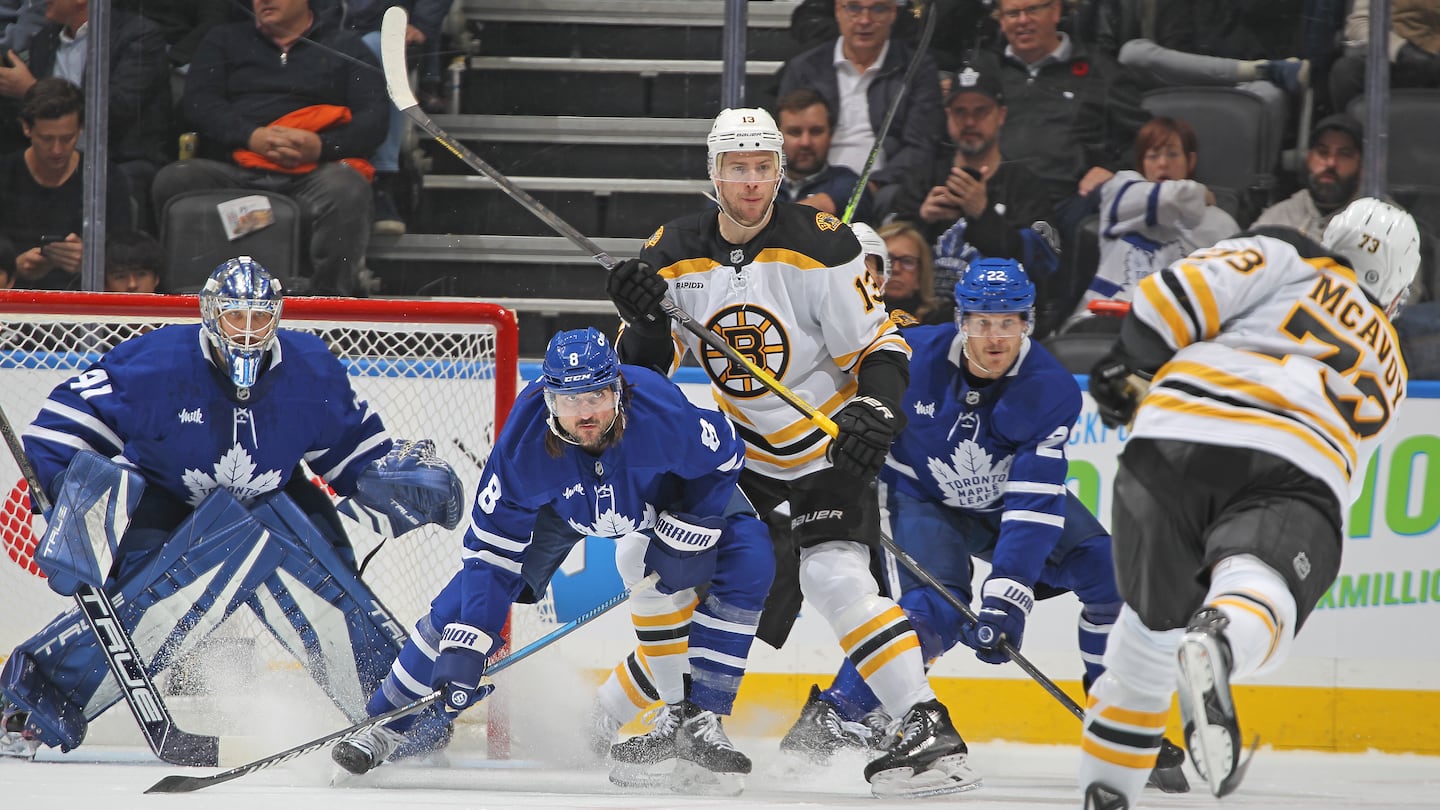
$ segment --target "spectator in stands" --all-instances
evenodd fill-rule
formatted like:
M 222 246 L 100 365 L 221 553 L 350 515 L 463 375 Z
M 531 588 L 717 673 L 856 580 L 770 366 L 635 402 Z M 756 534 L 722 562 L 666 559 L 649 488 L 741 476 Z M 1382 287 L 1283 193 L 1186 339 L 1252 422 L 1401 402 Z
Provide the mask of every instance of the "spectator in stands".
M 909 222 L 897 221 L 881 227 L 877 233 L 885 241 L 889 260 L 889 274 L 884 280 L 883 298 L 889 311 L 902 310 L 923 324 L 945 323 L 953 318 L 953 284 L 950 296 L 940 297 L 935 290 L 933 256 L 929 243 L 920 231 Z
M 1000 62 L 1000 74 L 1008 109 L 1000 145 L 1007 159 L 1025 163 L 1045 184 L 1056 210 L 1053 221 L 1068 244 L 1079 221 L 1098 210 L 1098 195 L 1093 194 L 1116 171 L 1132 164 L 1131 149 L 1136 131 L 1151 116 L 1141 107 L 1139 88 L 1129 71 L 1106 55 L 1058 30 L 1062 11 L 1060 0 L 998 0 L 996 8 L 1006 43 Z M 981 62 L 975 66 L 983 73 L 987 70 Z
M 13 288 L 17 277 L 16 268 L 16 253 L 13 243 L 7 238 L 0 235 L 0 289 L 8 289 Z
M 140 224 L 148 223 L 148 192 L 155 174 L 174 152 L 173 106 L 162 30 L 148 19 L 120 11 L 112 11 L 109 18 L 108 157 L 126 176 Z M 45 0 L 46 24 L 31 38 L 28 63 L 12 55 L 13 65 L 0 78 L 0 94 L 12 100 L 7 109 L 14 109 L 16 103 L 37 79 L 56 76 L 84 88 L 87 73 L 89 0 Z
M 12 52 L 25 52 L 28 48 L 30 39 L 45 24 L 45 0 L 0 0 L 0 56 L 5 56 Z
M 146 17 L 161 28 L 170 66 L 182 73 L 191 60 L 199 43 L 210 28 L 223 23 L 240 21 L 248 18 L 247 10 L 236 0 L 113 0 L 112 9 Z
M 836 0 L 834 12 L 840 31 L 839 38 L 793 57 L 781 71 L 780 96 L 802 86 L 814 89 L 824 98 L 837 117 L 828 161 L 862 173 L 892 101 L 900 91 L 914 48 L 890 38 L 897 11 L 896 0 Z M 875 197 L 875 211 L 888 212 L 895 193 L 908 175 L 925 171 L 938 144 L 941 128 L 941 104 L 937 69 L 932 58 L 922 55 L 910 86 L 906 88 L 891 126 L 881 144 L 867 182 Z
M 156 178 L 153 194 L 156 211 L 163 211 L 166 200 L 187 190 L 219 188 L 260 189 L 290 195 L 298 201 L 309 233 L 308 262 L 313 274 L 304 290 L 313 294 L 364 295 L 358 282 L 371 232 L 370 157 L 384 139 L 389 103 L 377 60 L 357 35 L 312 12 L 306 0 L 255 0 L 256 21 L 215 26 L 206 36 L 191 63 L 181 107 L 189 125 L 199 132 L 199 158 L 169 164 Z
M 36 81 L 25 95 L 21 108 L 21 124 L 30 146 L 23 150 L 0 157 L 0 235 L 10 238 L 16 252 L 17 286 L 42 289 L 76 289 L 83 252 L 83 155 L 76 149 L 83 125 L 84 97 L 79 88 L 64 79 L 52 77 Z M 132 228 L 127 182 L 111 163 L 108 177 L 107 228 L 119 230 Z
M 828 104 L 821 95 L 811 88 L 798 88 L 786 94 L 777 103 L 778 125 L 784 137 L 785 175 L 781 182 L 778 199 L 805 204 L 832 214 L 842 215 L 859 182 L 858 174 L 849 168 L 828 163 L 834 117 Z M 869 222 L 872 217 L 872 196 L 868 191 L 862 192 L 851 222 Z
M 994 42 L 998 35 L 994 19 L 990 14 L 988 0 L 938 0 L 922 4 L 926 14 L 933 8 L 939 14 L 928 50 L 940 70 L 954 71 L 964 62 L 966 55 L 975 49 Z M 792 13 L 790 32 L 792 38 L 806 49 L 834 41 L 839 32 L 835 11 L 837 0 L 802 0 Z M 897 17 L 892 36 L 897 40 L 912 45 L 917 44 L 926 20 L 913 0 L 897 0 Z
M 454 0 L 348 0 L 344 19 L 345 27 L 360 34 L 365 44 L 379 60 L 380 56 L 380 28 L 383 17 L 389 6 L 398 5 L 406 8 L 409 16 L 405 39 L 407 46 L 439 45 L 442 25 Z M 407 118 L 392 104 L 389 111 L 389 124 L 385 140 L 372 158 L 375 169 L 373 234 L 382 235 L 400 235 L 405 233 L 406 225 L 395 202 L 400 188 L 399 171 L 399 154 Z
M 157 240 L 144 232 L 131 230 L 107 233 L 106 245 L 105 292 L 158 293 L 165 263 L 164 250 Z
M 1390 61 L 1390 87 L 1395 88 L 1440 88 L 1440 0 L 1394 0 L 1391 9 L 1391 25 L 1387 49 Z M 1332 110 L 1344 112 L 1350 101 L 1364 92 L 1366 55 L 1369 35 L 1369 0 L 1358 0 L 1347 18 L 1344 27 L 1345 54 L 1331 68 L 1329 83 Z
M 1099 268 L 1066 328 L 1119 328 L 1120 318 L 1103 318 L 1092 322 L 1088 305 L 1091 300 L 1128 300 L 1138 282 L 1194 251 L 1237 233 L 1240 229 L 1232 217 L 1216 205 L 1214 196 L 1204 185 L 1192 179 L 1198 158 L 1198 142 L 1194 131 L 1185 121 L 1159 116 L 1146 123 L 1138 133 L 1135 146 L 1137 170 L 1121 171 L 1101 187 Z
M 1295 228 L 1308 237 L 1319 240 L 1333 215 L 1344 208 L 1358 196 L 1362 168 L 1363 130 L 1359 121 L 1345 113 L 1337 113 L 1323 119 L 1312 129 L 1306 157 L 1305 187 L 1286 199 L 1263 210 L 1251 227 L 1278 225 Z

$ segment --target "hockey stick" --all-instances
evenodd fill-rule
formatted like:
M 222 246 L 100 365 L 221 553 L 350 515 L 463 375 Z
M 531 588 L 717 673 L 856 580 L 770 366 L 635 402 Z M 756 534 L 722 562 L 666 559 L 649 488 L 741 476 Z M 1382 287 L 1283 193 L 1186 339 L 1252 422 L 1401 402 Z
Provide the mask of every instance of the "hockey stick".
M 410 88 L 405 60 L 404 37 L 408 16 L 404 7 L 392 6 L 384 15 L 381 32 L 381 51 L 387 89 L 393 102 L 400 111 L 428 133 L 442 146 L 477 172 L 491 180 L 504 192 L 555 231 L 588 253 L 609 272 L 619 264 L 595 243 L 442 130 L 419 105 Z M 838 432 L 832 420 L 789 390 L 764 369 L 740 353 L 713 331 L 698 323 L 667 295 L 660 304 L 667 315 L 700 340 L 746 370 L 762 384 L 833 437 Z
M 219 761 L 220 737 L 187 733 L 176 725 L 130 636 L 118 619 L 113 602 L 103 588 L 81 584 L 74 595 L 76 603 L 93 633 L 126 702 L 153 753 L 163 761 L 176 765 L 215 766 Z M 0 408 L 0 432 L 23 475 L 32 498 L 41 513 L 49 513 L 51 505 L 26 455 L 22 444 L 4 411 Z
M 247 775 L 329 747 L 345 737 L 371 729 L 395 719 L 422 711 L 440 699 L 441 692 L 437 690 L 406 705 L 267 757 L 213 775 L 197 777 L 178 775 L 166 776 L 146 790 L 145 793 L 180 793 L 191 792 L 233 780 Z M 631 592 L 628 588 L 622 591 L 570 621 L 522 648 L 506 656 L 487 668 L 485 677 L 492 676 L 529 657 L 594 620 L 625 601 Z M 652 574 L 637 584 L 637 589 L 651 585 L 658 579 L 658 575 Z
M 890 105 L 861 172 L 857 183 L 840 219 L 847 224 L 851 223 L 855 211 L 864 192 L 869 176 L 906 92 L 918 69 L 921 60 L 927 52 L 938 18 L 937 0 L 931 0 L 928 6 L 925 23 L 914 54 L 903 77 L 897 93 Z

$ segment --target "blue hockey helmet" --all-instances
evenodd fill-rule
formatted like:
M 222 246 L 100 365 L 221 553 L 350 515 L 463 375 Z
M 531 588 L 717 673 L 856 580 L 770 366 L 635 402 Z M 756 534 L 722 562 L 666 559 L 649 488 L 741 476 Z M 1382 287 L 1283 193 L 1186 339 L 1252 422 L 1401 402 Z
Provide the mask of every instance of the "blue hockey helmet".
M 280 282 L 257 261 L 247 255 L 225 261 L 215 269 L 199 293 L 203 329 L 236 386 L 244 396 L 255 383 L 264 358 L 274 343 L 282 310 L 283 296 Z
M 556 421 L 559 416 L 575 416 L 596 403 L 578 395 L 609 389 L 613 394 L 614 413 L 617 422 L 621 413 L 622 382 L 619 359 L 610 341 L 596 328 L 589 328 L 558 332 L 549 343 L 543 363 L 541 378 L 552 431 L 567 441 L 574 441 Z
M 970 263 L 961 279 L 955 284 L 955 296 L 957 317 L 968 312 L 1024 312 L 1028 314 L 1034 307 L 1036 291 L 1020 263 L 1014 259 L 983 258 Z

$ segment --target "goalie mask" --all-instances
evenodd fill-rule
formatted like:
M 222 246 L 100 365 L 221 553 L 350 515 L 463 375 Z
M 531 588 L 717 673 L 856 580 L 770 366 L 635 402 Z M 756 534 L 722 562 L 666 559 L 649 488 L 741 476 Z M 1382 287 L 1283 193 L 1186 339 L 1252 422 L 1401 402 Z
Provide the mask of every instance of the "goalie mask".
M 1033 332 L 1035 289 L 1019 262 L 1012 259 L 984 258 L 970 263 L 961 279 L 955 286 L 956 319 L 962 341 L 962 350 L 981 376 L 998 377 L 1010 368 L 1018 357 L 1022 340 Z
M 203 331 L 242 399 L 248 398 L 249 389 L 256 383 L 261 366 L 274 343 L 280 319 L 283 300 L 281 285 L 260 263 L 247 255 L 226 261 L 214 270 L 199 294 Z
M 1407 300 L 1420 263 L 1420 239 L 1417 226 L 1410 214 L 1396 206 L 1381 200 L 1367 197 L 1355 200 L 1333 218 L 1326 228 L 1322 240 L 1326 249 L 1343 257 L 1354 271 L 1361 287 L 1390 317 L 1394 317 Z
M 613 347 L 601 332 L 592 327 L 560 332 L 549 342 L 542 368 L 542 380 L 550 430 L 563 441 L 587 447 L 596 446 L 623 417 L 621 399 L 623 388 L 619 359 Z

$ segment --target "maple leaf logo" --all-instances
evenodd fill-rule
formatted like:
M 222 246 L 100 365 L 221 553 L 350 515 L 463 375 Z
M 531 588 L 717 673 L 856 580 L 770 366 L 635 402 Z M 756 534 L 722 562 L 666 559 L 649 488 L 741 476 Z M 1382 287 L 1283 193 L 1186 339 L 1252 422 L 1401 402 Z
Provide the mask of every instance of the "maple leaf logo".
M 598 514 L 594 523 L 588 527 L 572 519 L 566 519 L 570 526 L 582 535 L 615 538 L 619 538 L 653 525 L 657 513 L 652 505 L 646 504 L 644 515 L 638 520 L 619 513 L 612 508 L 608 508 Z
M 237 443 L 215 463 L 210 473 L 194 469 L 185 469 L 181 479 L 191 494 L 187 502 L 196 507 L 215 488 L 224 488 L 243 503 L 248 503 L 256 497 L 280 487 L 281 473 L 275 469 L 257 475 L 254 461 L 243 447 Z
M 974 508 L 989 506 L 998 500 L 1008 477 L 1014 456 L 1008 456 L 996 463 L 989 452 L 972 440 L 966 439 L 957 445 L 948 460 L 931 457 L 927 459 L 927 467 L 943 494 L 945 504 L 953 507 Z

